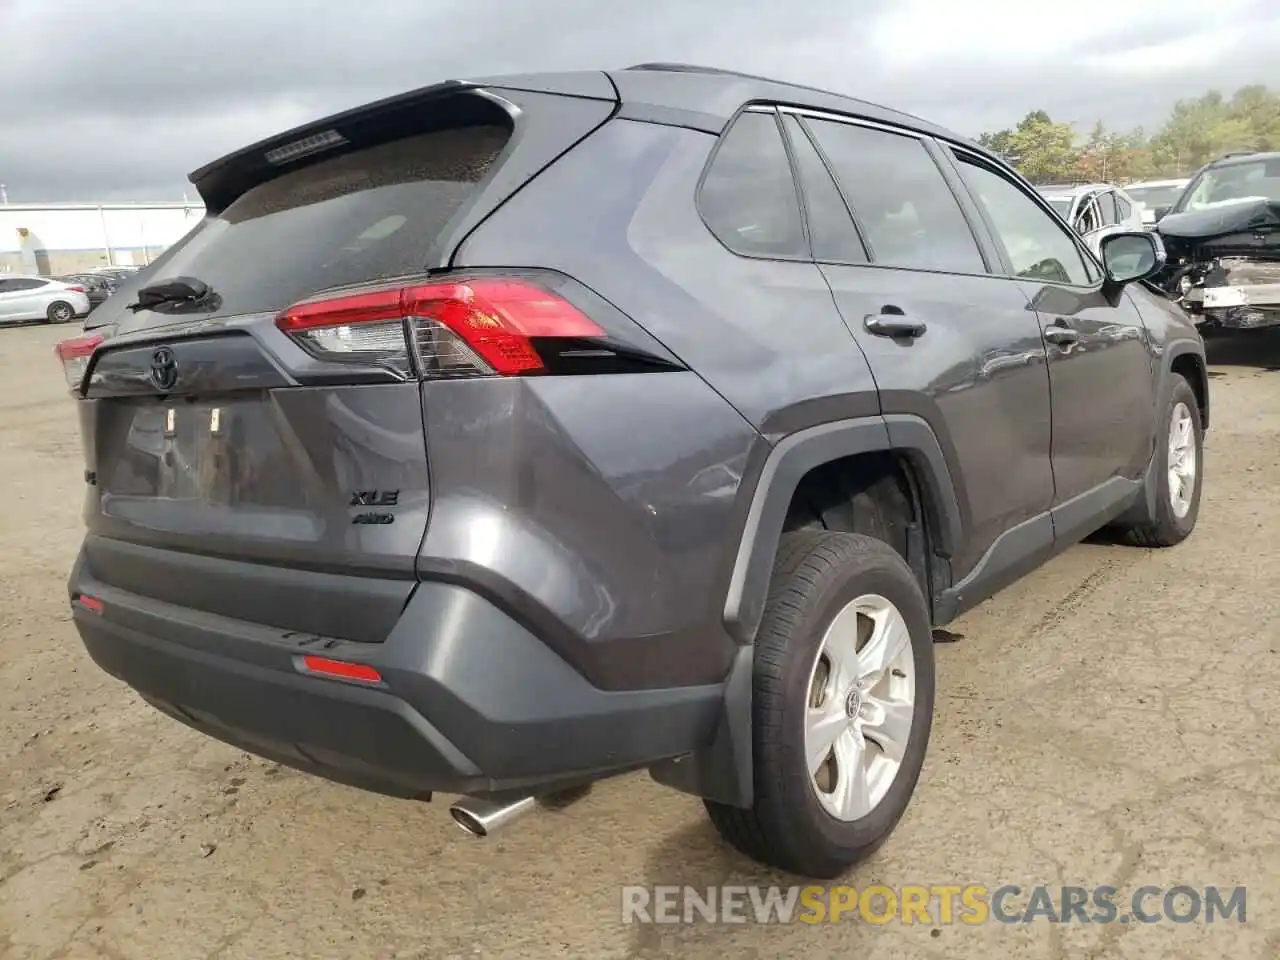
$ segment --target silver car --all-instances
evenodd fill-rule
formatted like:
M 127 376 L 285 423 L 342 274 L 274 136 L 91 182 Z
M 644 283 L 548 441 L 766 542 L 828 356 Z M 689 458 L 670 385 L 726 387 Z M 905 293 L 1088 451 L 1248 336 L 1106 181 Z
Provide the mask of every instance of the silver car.
M 90 304 L 85 287 L 41 277 L 0 274 L 0 323 L 40 320 L 56 323 L 64 323 L 89 312 Z
M 1054 209 L 1073 227 L 1095 253 L 1099 253 L 1101 240 L 1111 233 L 1141 231 L 1143 227 L 1140 208 L 1124 190 L 1111 184 L 1046 185 L 1037 188 Z

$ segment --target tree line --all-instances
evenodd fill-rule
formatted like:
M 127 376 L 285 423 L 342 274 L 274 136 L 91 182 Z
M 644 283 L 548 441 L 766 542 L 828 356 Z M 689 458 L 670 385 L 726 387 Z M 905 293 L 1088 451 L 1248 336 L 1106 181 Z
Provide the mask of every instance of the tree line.
M 1159 130 L 1149 136 L 1141 127 L 1127 131 L 1110 130 L 1099 120 L 1083 142 L 1070 123 L 1054 122 L 1044 110 L 1032 110 L 1014 128 L 979 134 L 976 142 L 1001 155 L 1033 183 L 1076 182 L 1127 182 L 1188 176 L 1200 166 L 1227 152 L 1257 150 L 1280 150 L 1280 93 L 1261 84 L 1239 88 L 1228 98 L 1215 89 L 1198 98 L 1179 100 Z

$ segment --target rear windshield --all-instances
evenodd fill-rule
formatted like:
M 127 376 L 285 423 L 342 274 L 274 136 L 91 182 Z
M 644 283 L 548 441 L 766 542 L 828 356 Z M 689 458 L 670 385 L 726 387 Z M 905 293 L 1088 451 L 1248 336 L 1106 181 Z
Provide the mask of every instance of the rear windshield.
M 221 299 L 217 312 L 227 315 L 279 310 L 323 288 L 405 275 L 423 270 L 429 246 L 455 211 L 464 204 L 509 139 L 510 131 L 504 127 L 478 126 L 429 133 L 344 154 L 283 175 L 246 192 L 217 217 L 209 218 L 192 238 L 159 268 L 155 278 L 189 276 L 206 282 Z

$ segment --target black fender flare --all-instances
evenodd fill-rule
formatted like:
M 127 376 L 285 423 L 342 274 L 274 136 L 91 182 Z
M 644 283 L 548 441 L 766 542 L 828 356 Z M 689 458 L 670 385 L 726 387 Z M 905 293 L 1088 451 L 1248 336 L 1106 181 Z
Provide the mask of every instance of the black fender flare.
M 790 502 L 802 478 L 815 467 L 854 454 L 894 451 L 907 457 L 924 486 L 935 550 L 945 556 L 952 556 L 963 539 L 967 519 L 960 506 L 955 483 L 936 434 L 928 422 L 914 415 L 894 414 L 825 423 L 793 433 L 775 445 L 766 458 L 755 485 L 726 592 L 723 619 L 727 631 L 739 644 L 752 644 L 761 620 L 773 566 Z
M 1164 350 L 1161 366 L 1161 378 L 1157 394 L 1162 399 L 1167 396 L 1170 380 L 1173 375 L 1173 365 L 1180 356 L 1191 355 L 1197 358 L 1198 384 L 1192 384 L 1202 401 L 1202 427 L 1207 431 L 1209 424 L 1210 400 L 1210 391 L 1207 360 L 1202 340 L 1180 339 L 1169 343 Z M 1157 416 L 1163 411 L 1163 405 L 1159 405 Z

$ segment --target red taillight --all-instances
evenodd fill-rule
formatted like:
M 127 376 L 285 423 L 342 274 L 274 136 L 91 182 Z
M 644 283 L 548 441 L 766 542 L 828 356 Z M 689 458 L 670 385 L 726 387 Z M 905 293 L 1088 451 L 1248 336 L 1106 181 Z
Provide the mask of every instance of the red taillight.
M 86 293 L 86 290 L 83 286 L 73 285 L 67 288 L 70 292 Z
M 277 319 L 277 326 L 314 354 L 326 359 L 385 363 L 407 374 L 415 368 L 424 377 L 480 375 L 520 375 L 546 372 L 546 366 L 533 341 L 542 338 L 605 338 L 605 330 L 564 299 L 527 280 L 478 278 L 462 281 L 435 282 L 304 301 L 285 310 Z
M 100 335 L 85 335 L 60 342 L 55 347 L 55 352 L 63 366 L 65 376 L 71 391 L 77 391 L 80 387 L 89 361 L 94 351 L 104 340 Z
M 380 673 L 374 668 L 368 665 L 336 660 L 312 655 L 302 656 L 302 665 L 309 672 L 343 680 L 367 683 L 380 683 L 382 679 Z
M 104 605 L 102 600 L 93 596 L 82 594 L 76 598 L 76 603 L 82 608 L 96 614 L 101 615 L 104 610 Z

